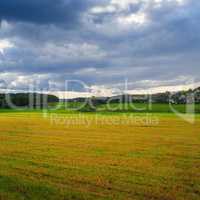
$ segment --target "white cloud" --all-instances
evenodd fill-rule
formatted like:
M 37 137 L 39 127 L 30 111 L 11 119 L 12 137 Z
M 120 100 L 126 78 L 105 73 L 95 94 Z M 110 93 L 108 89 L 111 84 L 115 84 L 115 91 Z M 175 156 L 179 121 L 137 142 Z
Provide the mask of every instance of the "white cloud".
M 186 2 L 188 0 L 122 0 L 124 1 L 120 0 L 111 0 L 111 4 L 117 5 L 124 9 L 128 9 L 126 8 L 128 7 L 132 4 L 145 3 L 156 4 L 161 3 L 159 4 L 166 3 L 175 3 L 182 4 Z
M 119 8 L 123 10 L 127 9 L 132 4 L 137 4 L 143 1 L 144 0 L 111 0 L 111 4 L 114 5 L 115 5 Z
M 190 89 L 194 89 L 200 86 L 200 83 L 196 83 L 194 84 L 180 85 L 166 86 L 154 87 L 147 89 L 142 89 L 130 90 L 126 92 L 129 94 L 149 94 L 162 93 L 167 91 L 170 92 L 185 91 Z
M 107 12 L 105 13 L 112 13 L 116 11 L 116 7 L 112 5 L 109 5 L 104 7 L 102 6 L 95 7 L 91 9 L 91 13 L 95 14 L 99 14 Z
M 41 60 L 51 62 L 60 62 L 72 60 L 76 60 L 93 59 L 100 59 L 107 55 L 106 54 L 100 47 L 94 44 L 84 43 L 80 44 L 76 44 L 72 43 L 59 45 L 54 43 L 49 43 L 42 47 L 40 48 L 39 53 L 40 51 L 39 60 Z M 35 50 L 38 51 L 38 49 Z
M 79 70 L 74 72 L 75 75 L 83 75 L 81 76 L 86 75 L 93 75 L 94 73 L 98 73 L 96 69 L 91 67 L 90 68 L 86 68 L 82 69 Z
M 83 92 L 67 91 L 51 92 L 53 94 L 57 96 L 61 99 L 71 99 L 81 97 L 85 97 L 85 98 L 94 96 L 97 97 L 110 97 L 114 95 L 114 93 L 113 89 L 107 88 L 105 87 L 107 86 L 100 86 L 94 85 L 90 87 L 89 87 L 87 92 Z
M 4 53 L 6 49 L 14 47 L 14 46 L 10 41 L 6 40 L 0 40 L 0 53 L 3 54 L 4 54 Z
M 136 5 L 141 4 L 141 9 L 143 10 L 149 7 L 154 8 L 162 7 L 163 6 L 167 4 L 165 3 L 170 3 L 174 4 L 174 3 L 178 5 L 182 5 L 186 3 L 188 1 L 186 0 L 111 0 L 107 5 L 101 6 L 96 6 L 94 7 L 89 11 L 93 14 L 110 13 L 115 13 L 113 12 L 119 13 L 123 11 L 131 10 L 130 9 L 131 5 Z
M 110 13 L 119 12 L 129 9 L 129 8 L 131 4 L 136 4 L 140 2 L 140 0 L 111 0 L 107 5 L 101 6 L 96 6 L 91 9 L 90 12 L 93 14 Z
M 131 24 L 142 25 L 146 23 L 147 23 L 148 19 L 146 15 L 144 14 L 146 13 L 135 13 L 137 14 L 133 14 L 126 16 L 121 16 L 118 18 L 118 22 L 123 25 L 129 25 Z
M 49 92 L 47 93 L 55 95 L 61 99 L 70 99 L 82 97 L 86 98 L 94 96 L 90 93 L 88 92 L 73 92 L 69 91 L 71 92 L 67 91 L 68 92 L 64 91 L 59 91 L 57 92 Z

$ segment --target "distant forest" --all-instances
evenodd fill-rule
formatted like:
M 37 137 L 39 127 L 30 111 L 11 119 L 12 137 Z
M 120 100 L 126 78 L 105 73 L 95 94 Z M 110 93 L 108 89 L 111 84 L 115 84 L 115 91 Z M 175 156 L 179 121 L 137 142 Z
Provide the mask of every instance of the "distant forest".
M 88 102 L 89 99 L 95 107 L 99 105 L 105 104 L 109 102 L 110 103 L 147 103 L 151 101 L 153 103 L 170 104 L 168 103 L 179 104 L 183 104 L 190 103 L 190 96 L 194 97 L 193 101 L 191 98 L 191 103 L 193 103 L 200 104 L 200 88 L 194 89 L 196 90 L 181 91 L 173 93 L 167 92 L 163 93 L 159 93 L 151 95 L 131 95 L 127 94 L 111 97 L 100 97 L 82 98 L 68 99 L 60 100 L 66 102 L 64 101 L 75 103 Z M 23 107 L 31 109 L 39 109 L 48 107 L 50 103 L 56 103 L 60 101 L 59 98 L 53 95 L 33 93 L 18 93 L 14 94 L 0 94 L 0 109 L 13 108 L 17 106 L 18 107 Z M 86 107 L 88 107 L 87 104 Z
M 199 104 L 200 102 L 200 88 L 195 88 L 197 89 L 184 91 L 175 92 L 171 93 L 171 92 L 158 93 L 150 95 L 133 95 L 127 94 L 110 97 L 102 97 L 82 98 L 77 98 L 68 100 L 64 100 L 62 101 L 75 102 L 85 102 L 88 98 L 93 104 L 94 105 L 105 104 L 109 102 L 110 103 L 147 103 L 151 101 L 153 103 L 169 104 L 170 103 L 175 104 L 179 104 L 194 103 Z
M 0 108 L 2 109 L 9 108 L 13 108 L 12 104 L 13 105 L 18 107 L 35 108 L 42 108 L 47 107 L 49 103 L 54 103 L 59 101 L 58 97 L 57 97 L 53 95 L 42 94 L 34 93 L 19 93 L 15 94 L 0 94 Z

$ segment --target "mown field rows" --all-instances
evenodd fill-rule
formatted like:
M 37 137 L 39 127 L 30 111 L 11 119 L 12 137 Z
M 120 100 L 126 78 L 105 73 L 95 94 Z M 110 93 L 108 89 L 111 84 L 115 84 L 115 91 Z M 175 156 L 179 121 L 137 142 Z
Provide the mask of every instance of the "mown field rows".
M 120 119 L 123 115 L 99 115 L 98 118 L 102 123 L 96 123 L 96 116 L 92 114 L 83 114 L 89 122 L 87 126 L 83 123 L 77 124 L 70 124 L 66 122 L 70 120 L 72 115 L 65 115 L 59 114 L 54 116 L 57 120 L 53 119 L 52 116 L 44 116 L 39 113 L 7 113 L 5 112 L 0 114 L 0 199 L 3 200 L 50 200 L 81 200 L 100 199 L 105 200 L 109 199 L 118 200 L 144 200 L 148 199 L 167 200 L 195 200 L 200 199 L 200 137 L 199 133 L 200 127 L 200 117 L 197 117 L 195 124 L 190 124 L 172 115 L 156 115 L 153 117 L 158 117 L 158 123 L 154 124 L 145 124 L 142 120 L 141 122 L 127 123 L 127 118 Z M 120 121 L 120 123 L 103 123 L 106 119 Z M 74 119 L 79 115 L 73 114 Z M 143 117 L 142 113 L 139 118 Z

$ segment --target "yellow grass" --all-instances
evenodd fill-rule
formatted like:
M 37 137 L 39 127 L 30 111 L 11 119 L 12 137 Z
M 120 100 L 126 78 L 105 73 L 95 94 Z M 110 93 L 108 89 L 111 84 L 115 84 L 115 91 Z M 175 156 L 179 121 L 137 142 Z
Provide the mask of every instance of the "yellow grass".
M 125 123 L 128 118 L 123 118 L 119 124 L 99 123 L 95 123 L 96 118 L 92 115 L 87 115 L 90 125 L 86 126 L 82 124 L 76 125 L 71 125 L 61 122 L 52 120 L 51 117 L 43 118 L 42 114 L 30 113 L 5 113 L 0 115 L 0 199 L 3 200 L 59 199 L 67 200 L 72 199 L 78 200 L 99 199 L 144 200 L 148 199 L 171 200 L 196 200 L 200 199 L 200 121 L 199 117 L 194 124 L 190 124 L 180 119 L 173 116 L 159 116 L 159 124 L 147 125 L 138 122 L 132 123 Z M 112 116 L 99 116 L 100 119 L 115 119 L 118 123 L 121 118 L 120 114 Z M 68 114 L 65 118 L 71 118 Z

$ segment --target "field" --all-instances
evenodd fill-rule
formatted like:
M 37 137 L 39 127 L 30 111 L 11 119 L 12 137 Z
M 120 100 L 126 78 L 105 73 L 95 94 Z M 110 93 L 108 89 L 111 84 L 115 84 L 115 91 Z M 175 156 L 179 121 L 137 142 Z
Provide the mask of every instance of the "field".
M 149 113 L 173 113 L 173 112 L 172 108 L 178 112 L 181 113 L 186 113 L 189 106 L 190 109 L 191 107 L 191 105 L 181 104 L 173 104 L 170 106 L 169 104 L 153 103 L 152 104 L 146 103 L 133 103 L 129 104 L 121 103 L 112 103 L 108 104 L 103 104 L 95 105 L 97 109 L 96 110 L 96 111 L 101 112 L 117 112 L 115 113 L 123 112 L 127 112 L 144 113 L 148 112 Z M 75 102 L 70 102 L 62 103 L 61 101 L 60 106 L 61 106 L 60 109 L 58 109 L 59 112 L 63 112 L 65 110 L 70 110 L 68 109 L 75 110 L 84 107 L 85 103 Z M 200 104 L 196 104 L 194 107 L 194 112 L 199 114 L 200 112 Z M 51 104 L 52 107 L 55 107 L 55 104 Z
M 120 114 L 97 114 L 82 114 L 80 117 L 77 113 L 71 114 L 51 114 L 44 115 L 39 112 L 7 112 L 0 113 L 0 200 L 94 200 L 147 200 L 195 200 L 200 199 L 200 136 L 199 132 L 200 128 L 200 117 L 197 115 L 195 124 L 190 124 L 182 120 L 171 114 L 156 114 L 147 118 L 153 118 L 153 121 L 146 121 L 145 114 L 124 115 Z M 75 119 L 79 119 L 79 124 L 75 124 Z M 130 124 L 129 119 L 134 119 Z

